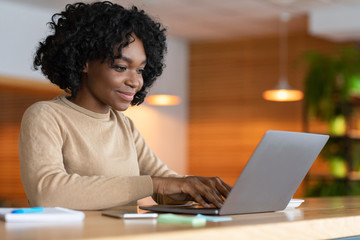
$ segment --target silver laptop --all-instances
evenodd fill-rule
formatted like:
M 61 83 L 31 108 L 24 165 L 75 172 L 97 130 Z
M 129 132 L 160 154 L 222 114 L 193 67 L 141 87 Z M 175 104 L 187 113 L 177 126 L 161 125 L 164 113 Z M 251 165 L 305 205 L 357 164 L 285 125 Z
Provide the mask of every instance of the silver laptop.
M 294 194 L 309 170 L 315 160 L 329 139 L 329 135 L 269 130 L 263 137 L 232 189 L 224 204 L 220 209 L 216 208 L 203 208 L 198 205 L 164 205 L 140 206 L 140 209 L 161 212 L 191 214 L 224 215 L 279 211 L 285 209 Z

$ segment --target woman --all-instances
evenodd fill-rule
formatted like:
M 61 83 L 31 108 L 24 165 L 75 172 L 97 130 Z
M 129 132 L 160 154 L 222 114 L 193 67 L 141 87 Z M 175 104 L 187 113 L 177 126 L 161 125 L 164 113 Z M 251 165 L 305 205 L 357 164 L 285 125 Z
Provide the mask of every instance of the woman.
M 92 4 L 78 3 L 66 6 L 65 11 L 53 16 L 50 26 L 53 31 L 40 45 L 36 53 L 34 64 L 35 69 L 41 68 L 43 73 L 50 81 L 66 91 L 70 95 L 62 95 L 53 100 L 36 103 L 27 110 L 23 117 L 19 143 L 19 149 L 22 180 L 30 206 L 59 206 L 76 209 L 87 210 L 104 209 L 122 205 L 133 204 L 139 199 L 150 196 L 159 203 L 170 203 L 193 200 L 208 208 L 210 203 L 220 208 L 231 187 L 218 178 L 208 178 L 192 176 L 184 177 L 167 168 L 149 148 L 131 120 L 122 114 L 131 105 L 138 105 L 143 102 L 149 88 L 162 73 L 166 42 L 165 29 L 143 12 L 134 7 L 127 9 L 110 2 L 97 2 Z

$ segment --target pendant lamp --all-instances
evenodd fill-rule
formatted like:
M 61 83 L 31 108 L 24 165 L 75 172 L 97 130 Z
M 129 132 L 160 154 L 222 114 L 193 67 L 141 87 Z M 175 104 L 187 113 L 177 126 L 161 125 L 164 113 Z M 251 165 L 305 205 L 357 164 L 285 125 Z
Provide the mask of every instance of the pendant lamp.
M 170 106 L 179 105 L 181 102 L 181 98 L 176 94 L 172 94 L 176 91 L 172 88 L 175 88 L 171 83 L 170 81 L 162 82 L 158 81 L 156 85 L 153 86 L 150 93 L 145 99 L 146 104 L 150 105 L 159 106 Z
M 279 37 L 280 41 L 279 40 L 280 45 L 279 56 L 279 70 L 280 74 L 279 81 L 278 85 L 273 89 L 264 91 L 263 96 L 264 99 L 270 101 L 286 102 L 293 101 L 298 101 L 302 99 L 303 95 L 302 91 L 291 88 L 288 83 L 287 78 L 287 49 L 288 51 L 287 40 L 288 34 L 287 30 L 287 26 L 290 16 L 288 13 L 282 13 L 280 17 L 280 33 Z
M 162 94 L 157 94 L 155 95 L 151 95 L 146 98 L 146 103 L 151 105 L 160 106 L 169 106 L 176 105 L 180 104 L 181 100 L 179 96 L 174 95 Z

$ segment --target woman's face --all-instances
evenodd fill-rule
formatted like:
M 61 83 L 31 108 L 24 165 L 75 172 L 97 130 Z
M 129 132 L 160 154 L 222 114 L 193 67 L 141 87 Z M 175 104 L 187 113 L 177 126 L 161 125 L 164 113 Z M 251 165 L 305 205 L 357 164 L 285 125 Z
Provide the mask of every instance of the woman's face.
M 122 112 L 128 108 L 134 96 L 143 86 L 143 80 L 142 73 L 146 64 L 146 56 L 142 41 L 134 35 L 135 40 L 126 47 L 122 49 L 122 57 L 114 60 L 114 64 L 112 66 L 110 60 L 103 63 L 99 60 L 87 62 L 85 69 L 81 87 L 75 99 L 72 99 L 75 103 L 94 112 L 103 113 L 107 113 L 110 107 Z

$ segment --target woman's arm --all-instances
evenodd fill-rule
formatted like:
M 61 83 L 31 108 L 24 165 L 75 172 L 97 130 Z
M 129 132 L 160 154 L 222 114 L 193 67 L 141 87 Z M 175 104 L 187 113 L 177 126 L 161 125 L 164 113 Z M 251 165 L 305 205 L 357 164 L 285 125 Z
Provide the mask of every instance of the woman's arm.
M 24 188 L 31 206 L 44 206 L 48 207 L 59 206 L 75 209 L 88 210 L 102 209 L 127 204 L 136 200 L 142 198 L 152 195 L 153 192 L 151 176 L 117 177 L 93 176 L 81 176 L 75 173 L 68 173 L 64 164 L 62 148 L 65 139 L 63 133 L 64 129 L 59 125 L 53 108 L 46 104 L 35 104 L 26 111 L 23 117 L 21 131 L 19 141 L 19 150 L 21 169 L 21 175 Z
M 141 174 L 149 175 L 152 177 L 153 189 L 154 192 L 153 199 L 160 204 L 176 204 L 191 201 L 195 201 L 208 208 L 208 203 L 211 203 L 220 208 L 224 201 L 222 197 L 227 197 L 232 187 L 226 183 L 221 179 L 217 177 L 207 178 L 208 177 L 188 176 L 182 176 L 169 169 L 151 150 L 146 144 L 144 140 L 139 133 L 130 119 L 128 119 L 131 127 L 138 154 L 139 163 Z

